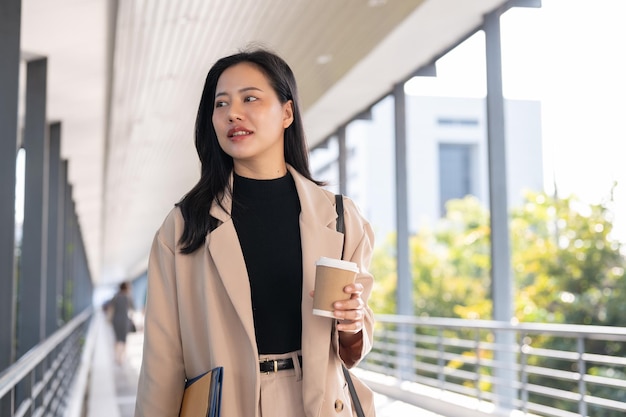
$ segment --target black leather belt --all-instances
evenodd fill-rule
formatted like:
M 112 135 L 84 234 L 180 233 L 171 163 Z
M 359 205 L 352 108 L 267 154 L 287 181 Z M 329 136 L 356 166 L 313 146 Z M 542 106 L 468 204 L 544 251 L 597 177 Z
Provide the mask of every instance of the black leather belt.
M 265 360 L 259 363 L 260 367 L 260 372 L 263 373 L 277 372 L 281 370 L 294 369 L 294 363 L 292 358 L 285 358 L 287 359 L 269 360 Z M 302 365 L 302 356 L 297 356 L 300 363 L 300 368 Z

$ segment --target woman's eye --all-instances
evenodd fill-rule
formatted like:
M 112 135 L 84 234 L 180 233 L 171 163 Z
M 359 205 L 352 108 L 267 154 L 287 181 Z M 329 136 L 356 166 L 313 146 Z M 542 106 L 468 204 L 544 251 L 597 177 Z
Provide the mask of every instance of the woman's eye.
M 253 96 L 249 96 L 244 99 L 245 102 L 252 102 L 258 100 L 258 98 Z
M 215 107 L 217 108 L 226 106 L 226 102 L 222 101 L 218 101 L 215 103 Z

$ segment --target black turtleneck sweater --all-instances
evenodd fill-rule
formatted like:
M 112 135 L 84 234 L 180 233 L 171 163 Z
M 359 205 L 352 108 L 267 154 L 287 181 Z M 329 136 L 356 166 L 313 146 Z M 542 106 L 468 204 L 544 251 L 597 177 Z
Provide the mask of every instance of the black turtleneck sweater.
M 234 175 L 232 216 L 244 257 L 250 282 L 254 322 L 259 354 L 278 354 L 299 350 L 301 346 L 302 319 L 301 312 L 302 290 L 302 256 L 299 223 L 300 203 L 292 176 L 288 173 L 285 177 L 269 180 L 255 180 Z

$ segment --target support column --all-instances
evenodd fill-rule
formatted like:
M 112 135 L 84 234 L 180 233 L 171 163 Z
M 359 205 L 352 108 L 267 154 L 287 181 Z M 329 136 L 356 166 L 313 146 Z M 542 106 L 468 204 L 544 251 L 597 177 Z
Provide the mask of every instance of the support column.
M 487 97 L 486 96 L 488 149 L 491 243 L 491 278 L 493 309 L 493 316 L 495 320 L 509 322 L 513 316 L 513 283 L 510 258 L 510 249 L 506 151 L 505 118 L 502 77 L 500 18 L 503 11 L 499 9 L 485 16 L 484 28 L 486 41 Z M 496 343 L 499 347 L 495 353 L 496 368 L 495 373 L 496 380 L 495 384 L 496 404 L 500 409 L 511 410 L 518 393 L 512 384 L 518 378 L 513 367 L 516 362 L 514 350 L 514 336 L 512 332 L 500 331 L 495 334 Z
M 48 182 L 48 236 L 46 299 L 46 338 L 59 328 L 59 311 L 57 307 L 59 270 L 60 258 L 59 235 L 61 227 L 59 214 L 61 205 L 62 186 L 60 174 L 61 166 L 60 150 L 61 144 L 61 123 L 57 122 L 49 125 L 49 159 Z
M 15 323 L 16 317 L 15 304 L 15 214 L 16 157 L 17 153 L 17 133 L 19 98 L 18 89 L 19 83 L 21 0 L 2 0 L 0 6 L 0 161 L 0 341 L 0 372 L 9 367 L 15 360 L 14 342 L 15 338 Z M 0 401 L 0 415 L 12 415 L 12 402 L 9 395 Z
M 90 273 L 86 247 L 85 246 L 83 235 L 81 228 L 80 239 L 80 244 L 81 252 L 80 250 L 81 264 L 81 296 L 80 313 L 90 306 L 91 306 L 93 293 L 92 288 L 92 278 Z
M 62 160 L 60 164 L 60 173 L 59 171 L 60 181 L 59 210 L 58 216 L 59 218 L 59 232 L 57 238 L 57 246 L 59 259 L 58 272 L 56 284 L 56 290 L 57 298 L 55 302 L 58 322 L 57 326 L 61 327 L 66 322 L 64 314 L 64 281 L 67 274 L 66 249 L 67 221 L 66 211 L 67 199 L 66 195 L 69 187 L 68 180 L 68 164 L 67 160 Z
M 407 150 L 406 139 L 407 135 L 406 120 L 406 99 L 404 91 L 404 81 L 394 85 L 393 94 L 394 100 L 395 140 L 395 162 L 396 208 L 397 284 L 396 290 L 397 314 L 402 315 L 413 315 L 412 288 L 412 279 L 410 268 L 408 203 L 407 196 L 408 187 L 407 172 Z M 398 342 L 398 359 L 396 377 L 400 380 L 412 379 L 414 375 L 406 374 L 412 370 L 412 343 L 410 339 L 413 331 L 410 325 L 398 325 L 398 332 L 404 338 Z
M 407 197 L 408 192 L 407 175 L 407 151 L 406 138 L 407 134 L 406 121 L 406 109 L 404 87 L 404 81 L 395 86 L 393 92 L 395 104 L 395 156 L 396 164 L 395 168 L 396 196 L 396 219 L 397 241 L 397 270 L 398 278 L 396 298 L 397 302 L 397 314 L 404 315 L 413 315 L 412 290 L 412 282 L 410 270 L 408 202 Z
M 73 311 L 72 318 L 81 312 L 84 300 L 83 299 L 83 288 L 84 278 L 83 261 L 82 256 L 83 252 L 81 230 L 77 217 L 75 217 L 77 226 L 76 225 L 74 236 L 74 259 L 73 266 L 74 270 L 73 289 Z
M 62 316 L 65 324 L 73 317 L 72 310 L 73 312 L 72 302 L 74 269 L 73 266 L 73 260 L 75 248 L 74 245 L 74 236 L 76 224 L 74 214 L 74 206 L 72 198 L 72 185 L 66 182 L 65 189 L 65 203 L 64 214 L 65 218 L 64 237 L 63 249 L 64 259 L 63 263 L 64 267 L 64 271 L 62 289 Z
M 346 127 L 347 126 L 343 125 L 337 129 L 338 153 L 338 166 L 339 188 L 339 192 L 344 195 L 348 194 L 347 193 L 347 162 L 346 139 Z
M 45 338 L 45 303 L 47 244 L 47 204 L 48 145 L 46 127 L 46 84 L 47 62 L 46 58 L 38 58 L 27 62 L 26 107 L 24 132 L 25 166 L 25 185 L 24 218 L 22 252 L 20 274 L 18 278 L 19 283 L 17 317 L 18 321 L 17 336 L 17 358 L 21 356 Z

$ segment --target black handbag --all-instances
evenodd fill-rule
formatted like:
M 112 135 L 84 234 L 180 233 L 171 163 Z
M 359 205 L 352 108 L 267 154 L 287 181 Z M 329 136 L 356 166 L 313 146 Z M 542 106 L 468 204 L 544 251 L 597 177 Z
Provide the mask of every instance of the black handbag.
M 353 406 L 358 417 L 365 417 L 360 401 L 353 383 L 351 375 L 348 369 L 342 364 L 343 372 L 344 376 L 348 385 L 349 390 Z M 336 226 L 336 230 L 340 232 L 345 235 L 344 211 L 343 210 L 343 196 L 340 194 L 335 195 L 336 207 L 337 214 L 338 216 Z M 342 252 L 341 258 L 343 259 L 343 247 Z

